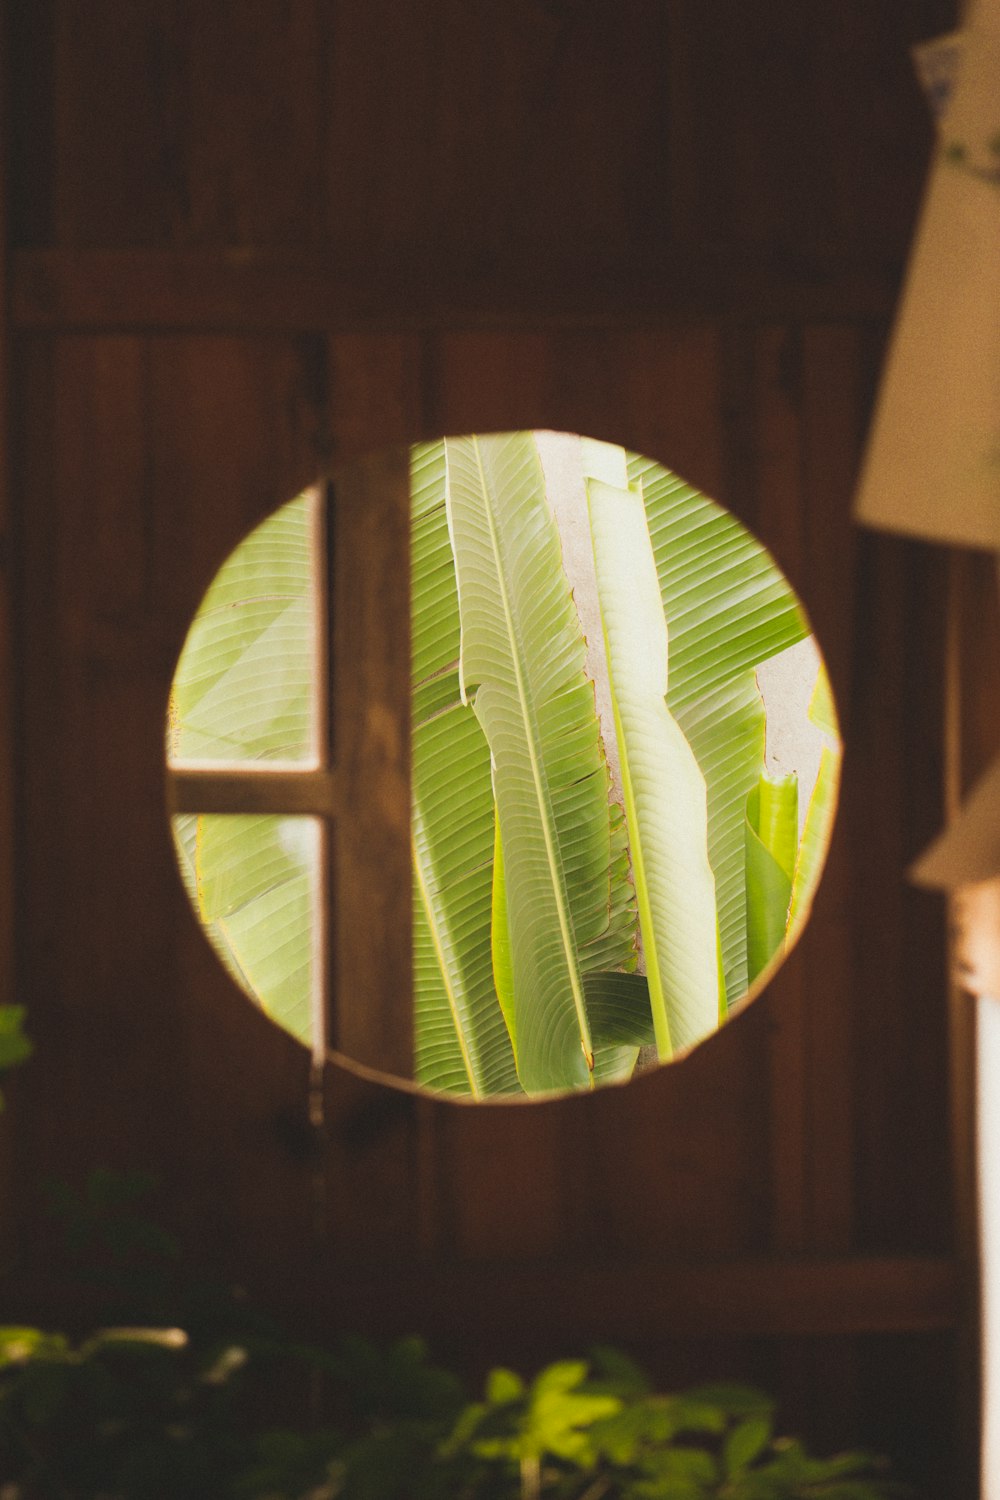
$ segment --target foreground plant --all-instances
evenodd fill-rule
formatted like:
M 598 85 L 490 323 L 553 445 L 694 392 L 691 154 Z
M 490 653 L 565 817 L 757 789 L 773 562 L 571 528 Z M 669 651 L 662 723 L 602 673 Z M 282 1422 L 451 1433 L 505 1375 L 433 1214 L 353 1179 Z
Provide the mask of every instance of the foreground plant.
M 33 1050 L 32 1044 L 24 1030 L 25 1008 L 21 1006 L 7 1005 L 0 1005 L 0 1075 L 21 1065 L 31 1057 Z M 0 1108 L 3 1108 L 3 1097 L 0 1093 Z
M 630 1360 L 612 1351 L 596 1351 L 590 1362 L 566 1361 L 548 1366 L 529 1383 L 507 1368 L 491 1372 L 482 1401 L 468 1402 L 456 1377 L 430 1363 L 419 1340 L 405 1340 L 385 1352 L 356 1337 L 327 1350 L 303 1345 L 276 1333 L 196 1340 L 179 1328 L 123 1327 L 100 1331 L 79 1344 L 29 1328 L 0 1328 L 0 1476 L 5 1500 L 274 1500 L 594 1500 L 808 1500 L 880 1500 L 900 1490 L 884 1478 L 884 1465 L 859 1452 L 816 1460 L 797 1441 L 773 1436 L 773 1404 L 758 1392 L 739 1386 L 705 1387 L 677 1395 L 656 1394 Z

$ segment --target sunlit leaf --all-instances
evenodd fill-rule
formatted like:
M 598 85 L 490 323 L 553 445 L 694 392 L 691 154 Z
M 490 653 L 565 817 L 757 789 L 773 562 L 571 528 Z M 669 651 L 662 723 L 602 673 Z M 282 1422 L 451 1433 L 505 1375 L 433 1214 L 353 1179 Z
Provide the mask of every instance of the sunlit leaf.
M 747 798 L 745 819 L 747 930 L 749 976 L 751 983 L 783 948 L 792 889 L 792 869 L 797 839 L 797 787 L 794 778 L 771 779 L 765 771 Z
M 670 643 L 668 704 L 693 749 L 706 781 L 709 823 L 709 855 L 716 882 L 717 908 L 728 999 L 731 1004 L 745 994 L 748 985 L 744 827 L 746 797 L 763 767 L 764 712 L 752 669 L 808 635 L 809 628 L 793 590 L 766 550 L 728 512 L 649 458 L 628 454 L 629 482 L 641 484 Z
M 705 782 L 691 748 L 667 706 L 668 638 L 640 490 L 622 491 L 595 479 L 587 483 L 598 585 L 622 775 L 629 838 L 656 1044 L 662 1060 L 702 1039 L 717 1027 L 719 1011 L 716 913 L 714 879 L 708 857 Z
M 473 709 L 461 701 L 458 672 L 460 631 L 455 571 L 446 513 L 444 444 L 438 443 L 415 448 L 411 460 L 411 504 L 412 822 L 414 873 L 414 1039 L 416 1080 L 433 1089 L 475 1095 L 520 1091 L 510 1040 L 494 987 L 491 921 L 494 811 L 489 748 Z
M 817 778 L 811 796 L 803 828 L 794 871 L 788 917 L 788 940 L 799 932 L 807 919 L 821 868 L 826 856 L 833 830 L 840 779 L 841 755 L 839 749 L 823 746 Z
M 175 836 L 207 935 L 235 978 L 274 1020 L 308 1044 L 312 1041 L 312 957 L 319 869 L 319 825 L 311 818 L 248 815 L 205 815 L 175 819 Z
M 585 646 L 563 569 L 558 536 L 546 499 L 540 464 L 531 433 L 447 441 L 449 517 L 461 610 L 461 678 L 491 750 L 506 877 L 519 1077 L 529 1092 L 587 1085 L 593 1053 L 583 991 L 580 952 L 609 929 L 611 842 L 607 774 L 590 683 L 583 673 Z
M 284 506 L 251 533 L 229 557 L 207 591 L 187 637 L 173 681 L 169 754 L 175 762 L 225 762 L 251 760 L 304 760 L 314 754 L 316 643 L 313 548 L 315 532 L 314 498 L 308 493 Z

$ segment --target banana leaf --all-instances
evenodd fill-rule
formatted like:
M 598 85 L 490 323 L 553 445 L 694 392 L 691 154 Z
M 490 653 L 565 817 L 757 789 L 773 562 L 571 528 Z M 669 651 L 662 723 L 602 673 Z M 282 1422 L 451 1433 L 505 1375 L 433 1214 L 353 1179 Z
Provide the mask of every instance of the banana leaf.
M 589 1085 L 594 1054 L 583 989 L 580 952 L 608 936 L 613 907 L 611 818 L 608 804 L 609 782 L 591 685 L 584 673 L 585 645 L 562 565 L 558 533 L 547 502 L 537 449 L 530 432 L 446 441 L 448 509 L 461 615 L 460 682 L 489 743 L 506 879 L 518 1076 L 529 1093 Z M 620 943 L 624 958 L 631 950 L 631 933 L 623 923 Z
M 167 755 L 173 764 L 238 763 L 252 761 L 307 763 L 315 756 L 316 605 L 314 584 L 315 496 L 310 492 L 287 504 L 244 539 L 218 571 L 191 625 L 172 685 Z M 312 1041 L 315 924 L 319 861 L 319 825 L 308 818 L 185 815 L 172 820 L 181 875 L 212 945 L 235 980 L 276 1021 L 309 1046 Z
M 719 986 L 715 884 L 708 857 L 706 783 L 686 738 L 667 706 L 668 636 L 640 489 L 621 490 L 594 478 L 587 482 L 599 601 L 605 639 L 631 854 L 656 1046 L 662 1061 L 700 1041 L 718 1026 Z
M 817 777 L 812 791 L 800 840 L 793 878 L 789 910 L 788 933 L 789 941 L 800 932 L 808 917 L 819 876 L 831 839 L 838 795 L 842 754 L 836 710 L 826 669 L 821 662 L 809 707 L 809 717 L 826 738 L 821 754 Z
M 798 840 L 797 783 L 795 775 L 772 777 L 764 772 L 747 797 L 745 818 L 747 933 L 749 974 L 751 984 L 783 948 L 788 923 L 794 866 Z
M 168 753 L 173 762 L 307 761 L 315 755 L 316 616 L 313 561 L 316 498 L 309 492 L 288 503 L 246 537 L 221 567 L 199 607 L 181 654 L 173 682 Z
M 312 1042 L 313 967 L 320 864 L 320 827 L 315 818 L 254 815 L 183 815 L 173 819 L 175 843 L 184 880 L 209 939 L 232 976 L 271 1018 L 309 1046 Z
M 411 460 L 412 823 L 414 876 L 414 1017 L 415 1079 L 429 1088 L 474 1096 L 520 1091 L 510 1040 L 494 987 L 491 910 L 494 810 L 489 747 L 472 708 L 462 702 L 458 672 L 460 633 L 457 587 L 446 512 L 444 443 L 415 447 Z
M 747 796 L 764 766 L 764 711 L 753 668 L 808 635 L 810 630 L 793 590 L 764 548 L 729 513 L 650 459 L 628 453 L 629 483 L 641 485 L 670 645 L 668 705 L 694 751 L 706 781 L 709 824 L 709 855 L 715 879 L 721 949 L 728 1002 L 734 1004 L 748 987 L 744 821 Z

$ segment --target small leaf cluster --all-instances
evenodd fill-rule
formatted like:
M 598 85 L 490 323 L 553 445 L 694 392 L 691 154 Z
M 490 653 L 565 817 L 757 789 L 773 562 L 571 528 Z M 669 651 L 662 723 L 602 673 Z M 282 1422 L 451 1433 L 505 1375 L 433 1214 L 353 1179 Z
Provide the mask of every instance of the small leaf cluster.
M 28 1060 L 34 1051 L 32 1045 L 23 1028 L 25 1012 L 24 1006 L 0 1005 L 0 1075 Z M 0 1108 L 3 1108 L 3 1097 L 0 1093 Z
M 638 1367 L 616 1350 L 594 1350 L 590 1362 L 565 1361 L 547 1367 L 529 1385 L 511 1371 L 497 1369 L 488 1379 L 484 1401 L 467 1406 L 442 1452 L 447 1456 L 465 1452 L 482 1466 L 474 1484 L 461 1493 L 478 1496 L 550 1497 L 554 1500 L 773 1500 L 879 1500 L 902 1491 L 882 1476 L 880 1463 L 865 1453 L 845 1453 L 829 1459 L 811 1458 L 799 1441 L 773 1435 L 773 1403 L 760 1392 L 743 1386 L 713 1385 L 670 1396 L 652 1391 Z
M 507 1368 L 490 1373 L 482 1401 L 468 1401 L 456 1376 L 431 1363 L 419 1339 L 404 1340 L 385 1350 L 356 1337 L 325 1350 L 253 1330 L 244 1339 L 194 1339 L 182 1328 L 117 1327 L 100 1331 L 78 1344 L 33 1328 L 0 1328 L 0 1484 L 6 1500 L 301 1500 L 686 1500 L 878 1500 L 897 1492 L 863 1453 L 816 1460 L 796 1441 L 772 1436 L 772 1403 L 753 1389 L 715 1386 L 670 1396 L 651 1392 L 641 1372 L 621 1354 L 597 1350 L 589 1361 L 560 1361 L 528 1381 Z
M 529 1381 L 506 1367 L 490 1372 L 481 1400 L 471 1399 L 458 1375 L 432 1362 L 421 1340 L 412 1337 L 383 1348 L 355 1335 L 321 1347 L 291 1335 L 235 1289 L 193 1276 L 175 1240 L 148 1214 L 155 1183 L 145 1174 L 100 1168 L 80 1188 L 50 1183 L 47 1194 L 65 1257 L 65 1283 L 99 1306 L 104 1326 L 80 1341 L 32 1327 L 0 1327 L 0 1500 L 494 1500 L 882 1500 L 898 1491 L 866 1454 L 815 1459 L 797 1441 L 773 1436 L 773 1405 L 766 1396 L 740 1386 L 711 1386 L 672 1396 L 656 1392 L 632 1360 L 609 1348 L 549 1365 Z

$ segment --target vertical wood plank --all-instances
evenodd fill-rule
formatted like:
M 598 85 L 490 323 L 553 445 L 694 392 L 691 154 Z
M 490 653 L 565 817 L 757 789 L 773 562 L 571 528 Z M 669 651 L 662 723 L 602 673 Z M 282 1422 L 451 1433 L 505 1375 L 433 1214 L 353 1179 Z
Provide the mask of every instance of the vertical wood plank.
M 614 359 L 612 384 L 605 396 L 609 421 L 614 410 L 616 429 L 626 445 L 661 462 L 714 499 L 729 506 L 740 515 L 741 495 L 725 493 L 725 412 L 723 408 L 720 334 L 718 326 L 708 321 L 682 323 L 653 332 L 640 329 L 617 335 L 613 342 Z
M 5 118 L 7 246 L 41 246 L 52 241 L 52 205 L 54 170 L 54 13 L 57 0 L 39 0 L 28 7 L 9 0 L 3 6 L 5 46 L 5 69 L 3 79 L 6 113 Z
M 249 525 L 311 477 L 309 416 L 299 350 L 283 340 L 248 348 L 235 341 L 94 338 L 32 347 L 19 419 L 23 598 L 31 616 L 25 640 L 22 905 L 24 944 L 19 980 L 34 1010 L 42 1067 L 34 1072 L 26 1109 L 20 1177 L 23 1195 L 37 1211 L 38 1182 L 49 1176 L 77 1180 L 95 1165 L 142 1167 L 161 1177 L 172 1216 L 199 1252 L 211 1248 L 241 1264 L 249 1280 L 274 1272 L 286 1233 L 292 1257 L 308 1242 L 310 1183 L 287 1157 L 306 1104 L 308 1056 L 253 1009 L 210 956 L 180 884 L 167 830 L 164 791 L 164 728 L 169 682 L 187 624 L 215 569 Z
M 103 245 L 112 237 L 118 245 L 168 244 L 184 214 L 185 175 L 183 23 L 176 0 L 143 0 L 143 4 L 124 7 L 101 0 L 56 0 L 54 90 L 50 105 L 54 117 L 53 216 L 57 240 L 64 245 Z
M 805 522 L 803 541 L 803 595 L 844 721 L 840 727 L 850 756 L 851 614 L 849 606 L 854 591 L 855 547 L 851 507 L 861 431 L 861 349 L 856 331 L 849 327 L 814 327 L 803 331 L 802 372 L 802 481 Z M 838 819 L 813 914 L 801 947 L 807 997 L 806 1053 L 807 1115 L 810 1156 L 807 1214 L 810 1248 L 817 1253 L 847 1252 L 852 1244 L 855 1220 L 853 1165 L 855 1147 L 852 1054 L 855 1043 L 852 1008 L 850 899 L 852 886 L 851 851 L 842 814 Z
M 753 404 L 756 459 L 753 494 L 753 530 L 768 547 L 797 589 L 802 589 L 804 536 L 799 414 L 801 366 L 801 345 L 797 330 L 770 326 L 757 332 L 753 345 Z M 788 959 L 767 995 L 772 1021 L 768 1091 L 771 1099 L 770 1167 L 774 1208 L 773 1245 L 781 1253 L 802 1252 L 808 1243 L 808 1162 L 805 988 L 801 950 Z
M 14 812 L 16 795 L 14 757 L 14 680 L 13 611 L 12 588 L 13 550 L 10 458 L 13 429 L 11 387 L 11 346 L 7 312 L 7 253 L 9 226 L 7 220 L 7 187 L 8 183 L 7 132 L 0 134 L 0 435 L 0 601 L 0 1005 L 14 1002 L 14 905 L 15 879 Z M 6 5 L 0 12 L 0 80 L 5 80 L 12 70 L 7 48 L 9 16 Z
M 331 1042 L 339 1051 L 383 1075 L 412 1077 L 411 900 L 409 749 L 409 444 L 420 436 L 422 349 L 416 336 L 338 336 L 328 341 L 325 397 L 328 439 L 334 459 L 333 609 L 334 613 L 332 726 L 335 763 L 344 795 L 342 813 L 332 831 L 333 943 Z M 322 1163 L 326 1232 L 333 1256 L 355 1262 L 385 1262 L 437 1240 L 436 1226 L 426 1218 L 436 1211 L 437 1105 L 418 1114 L 416 1098 L 330 1064 L 324 1078 L 324 1124 L 330 1143 Z
M 210 6 L 191 6 L 180 36 L 187 59 L 186 221 L 183 234 L 195 242 L 234 245 L 315 244 L 322 235 L 322 154 L 327 106 L 325 36 L 321 7 L 309 0 L 290 6 L 282 0 L 217 0 Z
M 850 746 L 842 812 L 852 852 L 853 1009 L 858 1249 L 935 1249 L 950 1238 L 946 1055 L 946 979 L 943 902 L 934 894 L 911 888 L 904 872 L 942 824 L 942 734 L 945 559 L 937 549 L 900 539 L 862 534 L 858 538 L 855 665 L 850 716 Z
M 662 184 L 661 82 L 662 19 L 657 8 L 632 0 L 614 6 L 550 6 L 519 0 L 503 6 L 471 8 L 460 0 L 434 0 L 409 16 L 388 0 L 336 6 L 331 24 L 327 176 L 328 236 L 339 257 L 355 264 L 401 262 L 417 277 L 445 266 L 458 276 L 495 276 L 503 265 L 534 265 L 540 252 L 571 270 L 588 254 L 606 263 L 641 244 L 660 241 L 667 200 Z
M 759 247 L 771 258 L 801 254 L 903 256 L 921 193 L 931 133 L 929 113 L 912 76 L 909 47 L 956 24 L 954 0 L 921 0 L 908 7 L 889 0 L 838 6 L 813 17 L 789 0 L 782 0 L 735 27 L 725 8 L 683 2 L 667 12 L 671 213 L 677 234 L 689 243 L 725 243 Z
M 335 830 L 335 991 L 330 1029 L 332 1045 L 363 1064 L 406 1079 L 413 1075 L 411 979 L 411 870 L 409 854 L 409 590 L 408 586 L 409 464 L 407 448 L 393 448 L 339 470 L 334 477 L 334 728 L 335 762 L 344 810 Z
M 147 898 L 166 906 L 165 1004 L 175 1013 L 178 1036 L 167 1077 L 176 1093 L 177 1135 L 164 1167 L 188 1238 L 204 1246 L 212 1261 L 263 1297 L 283 1294 L 285 1286 L 315 1273 L 313 1172 L 316 1145 L 308 1120 L 310 1061 L 307 1050 L 264 1017 L 222 972 L 180 885 L 162 820 Z M 162 786 L 162 714 L 169 677 L 186 628 L 215 572 L 248 530 L 317 478 L 317 436 L 322 418 L 315 375 L 316 353 L 313 340 L 249 340 L 198 336 L 154 340 L 148 345 L 147 412 L 148 433 L 141 507 L 148 549 L 146 609 L 166 634 L 167 677 L 160 682 L 156 750 Z
M 0 1006 L 15 1003 L 15 897 L 17 878 L 14 811 L 16 803 L 14 716 L 15 691 L 14 614 L 12 594 L 13 544 L 11 517 L 11 472 L 10 461 L 13 420 L 10 382 L 11 354 L 7 309 L 8 186 L 7 131 L 0 132 Z M 12 1134 L 9 1114 L 0 1117 L 0 1204 L 12 1204 Z M 9 14 L 6 4 L 0 10 L 0 89 L 13 71 L 8 50 Z M 0 1213 L 0 1266 L 5 1266 L 11 1251 L 14 1226 L 12 1211 Z

